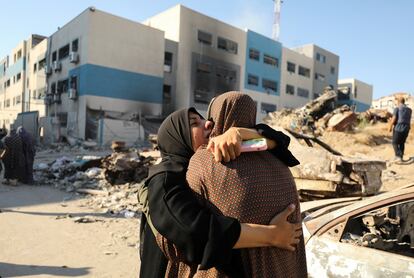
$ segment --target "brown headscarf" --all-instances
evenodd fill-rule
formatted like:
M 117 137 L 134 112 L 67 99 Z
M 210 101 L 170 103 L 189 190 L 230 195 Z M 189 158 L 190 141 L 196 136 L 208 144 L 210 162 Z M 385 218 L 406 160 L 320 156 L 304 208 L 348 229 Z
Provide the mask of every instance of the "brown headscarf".
M 214 137 L 222 134 L 230 128 L 236 126 L 246 128 L 252 128 L 255 126 L 256 116 L 256 105 L 250 96 L 247 95 L 240 92 L 232 91 L 223 94 L 215 98 L 211 103 L 209 109 L 209 116 L 214 121 L 215 125 L 211 133 L 210 137 Z

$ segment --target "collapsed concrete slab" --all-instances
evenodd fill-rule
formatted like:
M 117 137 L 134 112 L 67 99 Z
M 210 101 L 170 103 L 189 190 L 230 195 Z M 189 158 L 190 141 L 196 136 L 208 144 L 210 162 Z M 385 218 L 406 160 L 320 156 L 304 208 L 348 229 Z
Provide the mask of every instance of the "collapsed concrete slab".
M 291 168 L 301 200 L 310 200 L 324 198 L 359 196 L 367 196 L 377 194 L 382 186 L 381 175 L 382 177 L 382 170 L 386 169 L 386 162 L 373 159 L 357 157 L 348 157 L 343 155 L 316 137 L 297 133 L 291 130 L 284 130 L 278 127 L 272 126 L 276 129 L 281 130 L 291 137 L 291 143 L 289 148 L 301 163 L 301 164 L 295 167 Z

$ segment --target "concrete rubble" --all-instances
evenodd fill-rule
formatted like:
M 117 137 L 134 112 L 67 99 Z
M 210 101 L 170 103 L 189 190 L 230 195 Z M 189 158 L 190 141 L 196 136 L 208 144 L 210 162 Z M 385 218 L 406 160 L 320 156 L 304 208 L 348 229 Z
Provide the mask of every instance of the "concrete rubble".
M 121 150 L 102 157 L 96 156 L 82 156 L 70 157 L 69 155 L 60 157 L 49 163 L 41 163 L 35 164 L 34 169 L 35 179 L 38 184 L 48 184 L 65 191 L 73 193 L 74 197 L 80 194 L 85 194 L 89 195 L 86 205 L 100 210 L 113 215 L 119 215 L 126 218 L 139 217 L 140 213 L 140 208 L 138 207 L 136 195 L 138 190 L 148 173 L 148 167 L 156 162 L 158 152 L 151 152 L 147 155 L 145 151 L 139 151 L 135 149 L 122 148 Z M 80 223 L 86 223 L 82 220 L 79 220 Z

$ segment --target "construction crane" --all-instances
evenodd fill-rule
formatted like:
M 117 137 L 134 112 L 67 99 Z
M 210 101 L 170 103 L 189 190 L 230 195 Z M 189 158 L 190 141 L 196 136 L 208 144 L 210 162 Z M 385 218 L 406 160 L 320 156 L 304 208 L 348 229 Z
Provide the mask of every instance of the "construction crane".
M 284 2 L 281 0 L 273 0 L 274 4 L 274 19 L 272 29 L 272 38 L 277 41 L 279 40 L 280 28 L 280 16 L 281 4 Z

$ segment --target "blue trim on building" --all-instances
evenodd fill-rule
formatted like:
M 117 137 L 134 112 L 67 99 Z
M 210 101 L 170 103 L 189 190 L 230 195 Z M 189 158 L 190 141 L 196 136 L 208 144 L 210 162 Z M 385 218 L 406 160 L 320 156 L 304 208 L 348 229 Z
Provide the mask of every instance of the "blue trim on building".
M 345 104 L 351 107 L 351 106 L 355 105 L 356 109 L 355 108 L 355 112 L 363 112 L 369 109 L 371 105 L 369 104 L 364 103 L 356 100 L 354 99 L 350 99 L 352 100 L 338 100 L 338 102 L 336 102 L 340 105 L 344 105 Z
M 6 67 L 5 77 L 7 78 L 12 77 L 26 69 L 26 59 L 27 58 L 23 57 L 18 60 L 12 65 L 7 68 Z
M 70 70 L 69 75 L 69 80 L 71 76 L 77 76 L 78 87 L 77 90 L 79 96 L 83 96 L 88 95 L 120 99 L 147 102 L 157 103 L 161 104 L 163 95 L 163 78 L 155 76 L 148 75 L 127 71 L 101 66 L 89 64 L 84 64 L 74 69 Z
M 277 92 L 272 92 L 271 95 L 280 95 L 280 85 L 281 73 L 280 69 L 282 60 L 282 44 L 269 38 L 252 31 L 248 29 L 247 34 L 246 57 L 246 63 L 245 78 L 244 87 L 247 89 L 260 92 L 267 93 L 267 92 L 262 86 L 262 78 L 272 80 L 277 82 Z M 264 53 L 274 57 L 278 59 L 279 67 L 274 67 L 263 62 Z M 249 58 L 249 51 L 250 47 L 259 51 L 260 51 L 260 57 L 259 61 L 255 60 Z M 258 86 L 248 84 L 248 74 L 254 75 L 259 77 L 259 82 Z

